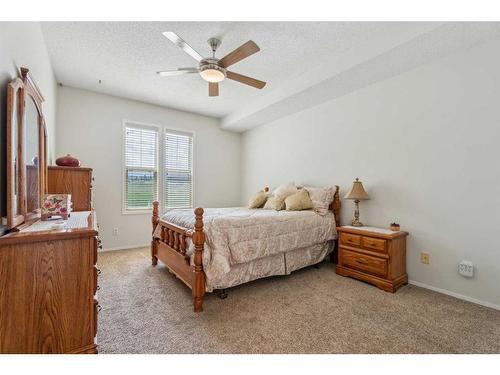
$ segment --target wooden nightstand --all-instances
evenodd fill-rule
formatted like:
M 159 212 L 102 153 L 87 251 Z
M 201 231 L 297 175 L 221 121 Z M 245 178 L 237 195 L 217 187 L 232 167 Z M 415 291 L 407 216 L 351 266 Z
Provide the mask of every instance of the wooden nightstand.
M 393 292 L 398 288 L 408 282 L 408 277 L 406 271 L 406 237 L 409 233 L 402 231 L 392 231 L 388 229 L 370 227 L 366 226 L 362 227 L 343 226 L 337 228 L 339 235 L 339 255 L 338 264 L 336 268 L 336 273 L 340 275 L 353 277 L 373 284 L 386 291 Z

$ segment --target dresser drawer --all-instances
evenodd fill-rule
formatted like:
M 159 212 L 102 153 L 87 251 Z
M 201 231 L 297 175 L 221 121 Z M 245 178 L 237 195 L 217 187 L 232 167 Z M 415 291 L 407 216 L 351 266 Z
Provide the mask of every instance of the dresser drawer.
M 340 236 L 340 244 L 342 244 L 354 246 L 360 246 L 361 244 L 361 236 L 347 233 L 341 233 Z
M 364 272 L 383 277 L 385 277 L 387 273 L 387 261 L 384 259 L 351 251 L 341 248 L 339 261 L 341 266 L 343 266 L 356 269 Z
M 380 252 L 386 252 L 386 240 L 363 236 L 361 239 L 361 246 L 367 249 L 368 249 Z

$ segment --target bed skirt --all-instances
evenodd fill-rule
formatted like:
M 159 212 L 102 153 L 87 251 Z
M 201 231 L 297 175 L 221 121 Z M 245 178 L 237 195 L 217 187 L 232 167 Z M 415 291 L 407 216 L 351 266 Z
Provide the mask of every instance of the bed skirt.
M 334 249 L 334 241 L 330 241 L 323 243 L 310 246 L 289 251 L 290 252 L 281 253 L 258 259 L 245 263 L 232 265 L 230 271 L 222 276 L 220 279 L 212 280 L 206 279 L 206 291 L 211 292 L 215 289 L 224 289 L 243 284 L 250 281 L 270 276 L 287 275 L 299 269 L 316 264 L 324 260 Z

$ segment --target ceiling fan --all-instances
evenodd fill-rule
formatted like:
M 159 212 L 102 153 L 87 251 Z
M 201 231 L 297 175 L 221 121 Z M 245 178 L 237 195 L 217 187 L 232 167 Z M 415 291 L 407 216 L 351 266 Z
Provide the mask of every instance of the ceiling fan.
M 212 51 L 212 57 L 208 57 L 204 58 L 175 33 L 171 32 L 164 32 L 163 35 L 173 43 L 179 47 L 198 62 L 198 67 L 182 68 L 176 70 L 156 72 L 161 76 L 172 76 L 195 73 L 199 73 L 202 78 L 208 82 L 209 86 L 209 96 L 219 96 L 219 82 L 221 82 L 226 78 L 231 79 L 256 88 L 261 89 L 267 84 L 265 82 L 249 77 L 227 70 L 228 67 L 242 60 L 261 50 L 254 42 L 250 40 L 231 52 L 221 59 L 215 58 L 215 52 L 222 42 L 216 38 L 211 38 L 207 41 Z

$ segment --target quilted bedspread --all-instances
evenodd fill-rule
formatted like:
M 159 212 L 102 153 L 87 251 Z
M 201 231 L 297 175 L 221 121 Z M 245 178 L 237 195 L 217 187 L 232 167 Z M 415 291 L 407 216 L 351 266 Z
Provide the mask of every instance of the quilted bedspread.
M 243 207 L 233 207 L 231 208 L 210 208 L 206 209 L 203 217 L 206 240 L 203 256 L 203 263 L 207 281 L 219 279 L 231 270 L 231 266 L 248 262 L 278 254 L 323 243 L 335 239 L 337 235 L 333 213 L 322 216 L 312 211 L 280 211 L 257 209 L 250 209 Z M 167 212 L 160 220 L 168 222 L 190 229 L 194 228 L 194 216 L 193 209 L 174 209 Z M 194 251 L 194 246 L 190 242 L 188 251 L 191 256 Z M 160 233 L 154 233 L 158 237 Z

